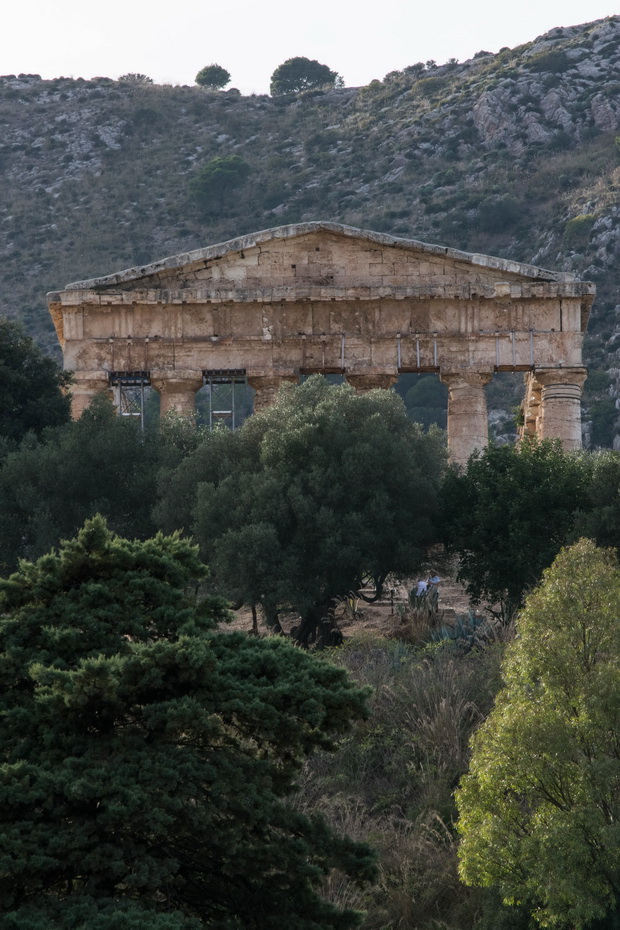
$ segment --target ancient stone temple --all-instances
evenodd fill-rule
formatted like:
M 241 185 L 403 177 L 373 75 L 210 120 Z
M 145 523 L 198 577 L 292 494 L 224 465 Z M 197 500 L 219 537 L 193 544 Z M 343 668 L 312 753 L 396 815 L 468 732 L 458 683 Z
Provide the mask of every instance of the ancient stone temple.
M 243 376 L 255 390 L 255 411 L 271 402 L 280 384 L 310 373 L 341 373 L 356 390 L 391 387 L 401 372 L 436 372 L 449 388 L 448 441 L 452 457 L 460 463 L 487 441 L 487 413 L 484 387 L 498 370 L 525 372 L 524 434 L 559 438 L 567 450 L 581 447 L 580 395 L 586 373 L 582 361 L 582 341 L 595 291 L 593 284 L 577 280 L 574 275 L 325 222 L 313 222 L 270 229 L 104 277 L 73 283 L 47 297 L 63 352 L 65 367 L 74 373 L 73 412 L 78 417 L 94 395 L 136 372 L 161 394 L 161 413 L 173 410 L 189 415 L 203 380 L 213 374 Z

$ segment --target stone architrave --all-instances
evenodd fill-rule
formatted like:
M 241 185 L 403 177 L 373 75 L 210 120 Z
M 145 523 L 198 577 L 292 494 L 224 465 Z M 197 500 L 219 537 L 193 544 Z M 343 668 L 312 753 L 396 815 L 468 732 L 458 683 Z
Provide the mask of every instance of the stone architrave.
M 138 373 L 160 391 L 163 409 L 190 415 L 203 372 L 207 377 L 246 376 L 256 391 L 256 410 L 273 401 L 279 384 L 313 373 L 341 374 L 359 390 L 391 386 L 399 373 L 438 373 L 450 387 L 449 444 L 452 456 L 462 462 L 468 451 L 485 443 L 483 380 L 497 371 L 526 371 L 533 387 L 523 409 L 528 432 L 537 436 L 557 436 L 568 448 L 575 446 L 578 379 L 566 380 L 566 371 L 583 371 L 582 342 L 596 288 L 571 274 L 327 222 L 311 222 L 270 229 L 96 279 L 77 282 L 48 295 L 49 308 L 63 351 L 65 368 L 75 372 L 74 415 L 79 415 L 96 390 L 107 390 L 108 380 Z
M 541 409 L 539 435 L 541 439 L 559 439 L 564 450 L 569 451 L 580 449 L 582 444 L 581 423 L 581 392 L 588 373 L 585 368 L 563 369 L 537 370 L 536 379 L 541 386 Z
M 202 387 L 203 381 L 202 371 L 189 369 L 159 370 L 151 370 L 150 381 L 151 385 L 160 394 L 160 417 L 172 412 L 183 417 L 193 417 L 195 413 L 195 394 Z
M 466 370 L 458 372 L 441 372 L 441 380 L 448 386 L 448 415 L 447 420 L 448 442 L 451 458 L 458 464 L 464 465 L 475 450 L 483 449 L 488 444 L 488 419 L 486 398 L 484 387 L 492 380 L 492 373 Z
M 247 378 L 247 382 L 255 390 L 254 405 L 254 413 L 257 413 L 269 407 L 274 401 L 278 391 L 284 382 L 297 383 L 299 379 L 297 375 L 271 372 L 269 373 L 248 373 Z

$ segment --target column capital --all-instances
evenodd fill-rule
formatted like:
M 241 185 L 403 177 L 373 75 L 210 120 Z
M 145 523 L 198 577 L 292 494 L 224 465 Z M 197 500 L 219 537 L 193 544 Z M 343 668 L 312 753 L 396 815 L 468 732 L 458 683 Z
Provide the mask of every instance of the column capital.
M 481 388 L 487 385 L 493 379 L 493 372 L 485 371 L 479 371 L 468 369 L 461 369 L 454 371 L 445 371 L 442 369 L 439 374 L 440 380 L 449 387 L 457 387 L 460 381 L 464 385 Z
M 532 374 L 533 378 L 537 382 L 544 388 L 554 385 L 575 385 L 582 389 L 587 377 L 587 369 L 584 367 L 569 368 L 535 369 Z
M 151 369 L 150 376 L 151 385 L 160 391 L 177 384 L 183 385 L 196 384 L 195 392 L 202 386 L 203 378 L 202 370 L 190 369 Z M 156 387 L 155 382 L 159 383 L 161 387 Z
M 291 371 L 263 370 L 247 371 L 247 382 L 255 390 L 254 405 L 254 413 L 257 413 L 272 405 L 276 398 L 277 393 L 282 384 L 287 383 L 298 383 L 299 378 L 298 375 Z
M 201 370 L 191 369 L 153 369 L 150 373 L 150 384 L 160 395 L 160 417 L 172 412 L 184 417 L 193 417 L 195 413 L 195 395 L 203 383 L 203 375 Z
M 376 389 L 381 389 L 386 390 L 392 387 L 396 382 L 398 378 L 398 373 L 394 370 L 390 370 L 370 368 L 362 371 L 350 372 L 345 373 L 346 382 L 352 386 L 356 391 L 361 393 Z

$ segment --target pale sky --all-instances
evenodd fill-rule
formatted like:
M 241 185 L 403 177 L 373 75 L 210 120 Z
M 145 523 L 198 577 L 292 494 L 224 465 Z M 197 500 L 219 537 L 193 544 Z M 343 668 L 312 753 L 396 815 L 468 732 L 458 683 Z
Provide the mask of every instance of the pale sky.
M 205 65 L 218 62 L 232 74 L 231 86 L 244 93 L 268 93 L 270 76 L 276 67 L 290 57 L 301 56 L 319 60 L 343 76 L 346 86 L 357 86 L 418 61 L 435 60 L 440 64 L 453 57 L 463 62 L 481 49 L 492 52 L 526 42 L 554 27 L 584 23 L 618 13 L 612 0 L 497 0 L 386 0 L 310 0 L 302 3 L 284 0 L 105 0 L 101 3 L 79 0 L 21 0 L 6 3 L 2 19 L 0 74 L 37 73 L 47 79 L 61 76 L 90 78 L 97 75 L 115 78 L 127 72 L 145 73 L 157 83 L 193 84 L 196 73 Z

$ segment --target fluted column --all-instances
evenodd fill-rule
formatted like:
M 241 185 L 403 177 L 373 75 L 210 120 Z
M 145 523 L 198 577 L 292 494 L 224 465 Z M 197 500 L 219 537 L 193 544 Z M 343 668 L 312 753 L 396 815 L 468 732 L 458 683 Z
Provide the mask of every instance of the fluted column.
M 247 382 L 255 390 L 254 405 L 253 412 L 258 413 L 272 405 L 276 398 L 277 393 L 282 384 L 287 382 L 292 383 L 297 383 L 299 379 L 297 375 L 292 373 L 280 373 L 270 372 L 254 373 L 248 372 L 247 377 Z
M 71 399 L 71 414 L 73 419 L 77 421 L 88 406 L 93 397 L 110 389 L 108 371 L 77 371 L 72 372 L 73 382 L 70 387 Z
M 535 373 L 536 380 L 542 385 L 540 425 L 538 439 L 559 439 L 565 452 L 582 448 L 581 419 L 581 395 L 587 372 L 585 368 L 567 368 L 565 369 L 538 369 Z
M 346 380 L 358 393 L 362 393 L 376 389 L 390 389 L 396 382 L 399 376 L 396 372 L 372 370 L 372 369 L 365 372 L 347 373 L 345 375 Z
M 164 416 L 168 413 L 173 412 L 182 417 L 193 418 L 195 414 L 195 395 L 203 383 L 202 371 L 191 369 L 173 369 L 169 370 L 151 370 L 150 385 L 160 394 L 160 416 Z
M 484 387 L 492 378 L 492 373 L 487 372 L 464 371 L 451 373 L 441 371 L 440 378 L 448 387 L 448 415 L 447 419 L 448 447 L 451 460 L 464 466 L 475 449 L 483 449 L 488 443 L 488 419 L 486 399 Z

